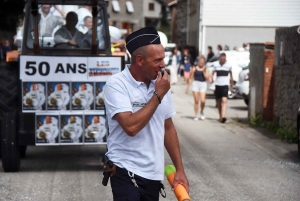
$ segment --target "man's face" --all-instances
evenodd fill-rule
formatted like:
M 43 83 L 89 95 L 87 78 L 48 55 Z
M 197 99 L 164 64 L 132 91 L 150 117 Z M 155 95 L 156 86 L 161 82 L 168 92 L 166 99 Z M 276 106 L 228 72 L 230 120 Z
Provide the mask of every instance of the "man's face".
M 76 120 L 75 116 L 71 116 L 70 119 L 70 123 L 75 123 L 76 121 Z
M 84 23 L 85 24 L 83 25 L 89 29 L 91 29 L 93 24 L 92 22 L 92 18 L 87 18 Z
M 160 70 L 165 67 L 164 61 L 165 55 L 164 49 L 162 45 L 160 44 L 155 44 L 151 45 L 148 45 L 147 48 L 146 54 L 146 58 L 143 59 L 142 66 L 141 65 L 143 75 L 149 79 L 151 80 L 155 80 L 157 77 Z
M 57 90 L 60 91 L 62 90 L 62 85 L 61 84 L 57 84 Z
M 184 55 L 188 55 L 188 50 L 185 49 L 184 51 Z
M 84 91 L 86 90 L 86 85 L 85 84 L 81 84 L 81 90 Z
M 78 18 L 76 14 L 69 14 L 71 15 L 67 15 L 66 20 L 66 25 L 71 27 L 75 27 L 76 26 L 78 22 Z
M 33 91 L 37 91 L 37 84 L 32 84 L 32 87 Z
M 42 11 L 44 14 L 48 14 L 50 11 L 51 5 L 42 5 Z
M 96 116 L 94 116 L 94 123 L 99 123 L 99 118 Z
M 46 124 L 50 124 L 51 122 L 51 117 L 50 116 L 46 116 Z
M 219 61 L 219 62 L 221 65 L 225 64 L 226 60 L 226 56 L 220 56 Z

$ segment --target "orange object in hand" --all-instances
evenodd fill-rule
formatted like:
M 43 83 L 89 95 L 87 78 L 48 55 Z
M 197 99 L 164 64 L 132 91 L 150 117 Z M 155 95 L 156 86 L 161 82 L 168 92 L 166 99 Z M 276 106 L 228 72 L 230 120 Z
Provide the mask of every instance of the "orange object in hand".
M 176 197 L 178 201 L 191 201 L 191 200 L 185 188 L 182 184 L 179 184 L 175 187 L 174 192 Z M 165 167 L 165 174 L 170 184 L 171 185 L 172 185 L 174 181 L 174 177 L 176 172 L 176 168 L 172 165 L 169 165 Z

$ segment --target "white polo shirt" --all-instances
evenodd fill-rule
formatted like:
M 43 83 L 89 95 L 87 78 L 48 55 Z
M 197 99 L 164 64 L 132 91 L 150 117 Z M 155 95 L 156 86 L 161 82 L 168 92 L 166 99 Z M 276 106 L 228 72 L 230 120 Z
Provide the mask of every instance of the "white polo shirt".
M 216 78 L 214 82 L 216 86 L 226 86 L 230 84 L 230 79 L 229 74 L 232 70 L 232 69 L 231 65 L 226 62 L 226 63 L 221 66 L 219 62 L 215 62 L 213 66 L 213 68 L 216 74 Z
M 112 162 L 119 167 L 124 168 L 133 173 L 142 177 L 152 180 L 164 180 L 164 126 L 165 120 L 175 115 L 170 91 L 165 95 L 148 124 L 133 137 L 130 137 L 121 127 L 114 117 L 115 114 L 125 112 L 130 112 L 135 113 L 147 104 L 150 99 L 152 98 L 155 87 L 155 81 L 151 81 L 148 89 L 145 83 L 136 81 L 132 76 L 129 70 L 130 65 L 126 65 L 125 69 L 121 72 L 109 78 L 104 89 L 104 97 L 110 134 L 107 141 L 108 149 L 107 155 Z

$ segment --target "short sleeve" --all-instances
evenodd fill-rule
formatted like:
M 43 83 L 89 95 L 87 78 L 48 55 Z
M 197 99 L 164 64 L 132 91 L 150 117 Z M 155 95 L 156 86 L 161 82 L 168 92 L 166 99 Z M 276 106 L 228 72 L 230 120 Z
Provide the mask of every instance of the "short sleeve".
M 165 95 L 164 99 L 166 98 L 167 103 L 166 104 L 166 109 L 165 120 L 172 117 L 176 114 L 173 104 L 170 89 L 166 95 Z
M 104 98 L 106 111 L 110 118 L 113 118 L 115 114 L 123 112 L 133 112 L 132 107 L 132 105 L 128 94 L 124 86 L 122 87 L 119 83 L 115 82 L 116 83 L 107 83 L 104 89 Z

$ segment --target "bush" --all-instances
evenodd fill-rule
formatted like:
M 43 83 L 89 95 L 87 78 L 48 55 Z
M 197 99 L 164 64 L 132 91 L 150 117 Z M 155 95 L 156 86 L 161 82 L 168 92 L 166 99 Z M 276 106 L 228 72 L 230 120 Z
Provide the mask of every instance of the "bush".
M 266 121 L 263 120 L 261 114 L 257 114 L 257 115 L 251 117 L 250 121 L 250 125 L 253 126 L 262 127 L 267 129 L 274 133 L 281 138 L 282 141 L 285 141 L 289 143 L 296 143 L 298 139 L 297 135 L 297 131 L 295 128 L 289 127 L 280 127 L 278 123 L 274 122 L 270 122 Z

